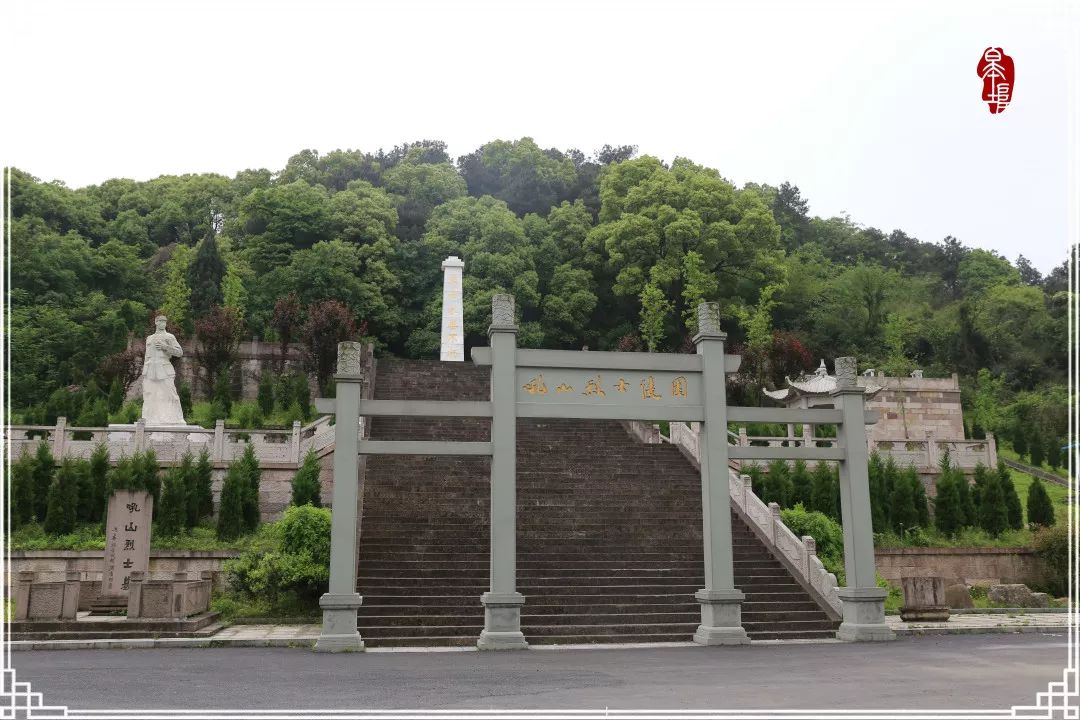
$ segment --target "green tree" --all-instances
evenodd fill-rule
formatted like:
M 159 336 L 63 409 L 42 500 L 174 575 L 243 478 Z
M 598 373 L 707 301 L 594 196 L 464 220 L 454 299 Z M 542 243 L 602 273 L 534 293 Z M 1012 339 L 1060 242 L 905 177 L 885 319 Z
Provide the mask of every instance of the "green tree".
M 9 471 L 10 485 L 11 517 L 15 527 L 33 522 L 35 513 L 35 498 L 34 494 L 36 486 L 35 477 L 36 461 L 34 456 L 24 451 L 16 462 L 11 464 Z
M 52 486 L 56 463 L 53 457 L 51 450 L 43 439 L 38 445 L 35 452 L 32 477 L 34 517 L 39 522 L 45 522 L 48 502 L 48 495 Z
M 904 476 L 897 476 L 890 499 L 890 515 L 894 531 L 902 533 L 918 526 L 920 522 L 913 485 Z
M 819 461 L 815 466 L 813 473 L 812 486 L 812 492 L 813 510 L 824 514 L 836 521 L 840 521 L 840 511 L 838 499 L 839 495 L 839 485 L 835 470 L 823 461 Z
M 785 460 L 774 460 L 769 463 L 767 470 L 770 495 L 768 502 L 775 502 L 783 507 L 789 507 L 794 503 L 790 503 L 793 492 L 792 481 L 790 475 L 790 468 Z
M 257 404 L 263 415 L 267 416 L 272 415 L 274 408 L 274 388 L 272 376 L 268 371 L 262 371 L 260 375 L 257 393 Z
M 248 492 L 248 477 L 243 458 L 238 458 L 231 463 L 227 469 L 222 488 L 218 516 L 216 536 L 220 540 L 224 541 L 236 539 L 245 532 L 245 503 Z
M 1008 509 L 1003 489 L 997 475 L 987 473 L 986 481 L 982 490 L 979 511 L 979 524 L 986 532 L 995 537 L 1005 530 L 1008 526 Z
M 320 495 L 321 489 L 320 480 L 321 464 L 314 450 L 309 450 L 306 454 L 292 481 L 292 504 L 297 505 L 311 504 L 317 507 L 321 507 L 321 499 Z
M 80 476 L 84 470 L 80 462 L 71 458 L 65 458 L 58 468 L 48 490 L 47 497 L 47 508 L 43 524 L 45 532 L 51 535 L 62 535 L 72 532 L 75 528 L 78 512 Z
M 1030 436 L 1030 461 L 1033 466 L 1037 467 L 1041 467 L 1045 460 L 1045 455 L 1043 445 L 1043 439 L 1038 429 L 1034 428 Z
M 1020 460 L 1023 461 L 1026 454 L 1028 454 L 1028 449 L 1026 433 L 1022 426 L 1018 425 L 1014 427 L 1012 438 L 1012 445 Z
M 213 514 L 212 474 L 213 470 L 208 450 L 204 448 L 199 455 L 193 469 L 193 494 L 189 498 L 189 509 L 188 514 L 189 518 L 195 517 L 195 522 L 189 523 L 194 526 L 199 520 L 209 517 Z
M 165 474 L 160 505 L 156 505 L 153 513 L 159 535 L 167 537 L 173 537 L 180 534 L 184 528 L 186 519 L 186 504 L 185 480 L 182 466 L 178 466 L 169 469 Z
M 142 453 L 133 456 L 133 468 L 137 487 L 144 489 L 149 492 L 156 507 L 159 500 L 161 488 L 160 467 L 154 450 L 148 450 Z
M 885 491 L 884 464 L 879 453 L 875 449 L 870 455 L 868 463 L 868 485 L 870 494 L 872 527 L 880 532 L 891 525 L 888 511 L 891 498 Z
M 219 404 L 224 412 L 224 416 L 227 417 L 231 414 L 233 401 L 230 373 L 228 367 L 220 370 L 217 374 L 213 384 L 213 389 L 212 400 L 215 404 Z
M 953 472 L 944 472 L 939 475 L 937 485 L 937 492 L 934 504 L 934 520 L 936 528 L 943 534 L 950 537 L 955 535 L 965 524 L 964 510 L 959 488 L 959 484 L 963 481 L 962 475 L 958 478 Z
M 190 288 L 190 304 L 193 318 L 197 320 L 208 314 L 213 306 L 224 306 L 224 297 L 222 291 L 222 282 L 226 274 L 226 265 L 220 254 L 215 235 L 212 233 L 199 243 L 195 255 L 187 271 L 187 283 Z
M 641 293 L 641 319 L 639 330 L 649 352 L 658 352 L 667 335 L 666 326 L 672 310 L 672 305 L 668 302 L 660 289 L 655 285 L 650 283 L 645 286 Z
M 110 385 L 107 404 L 109 413 L 114 413 L 121 409 L 124 402 L 124 389 L 120 381 L 119 377 L 114 377 Z
M 181 245 L 176 245 L 165 267 L 166 278 L 164 290 L 164 298 L 159 310 L 175 325 L 190 334 L 194 329 L 191 301 L 191 289 L 188 283 L 188 273 L 194 254 L 191 248 Z
M 1051 500 L 1040 478 L 1034 478 L 1032 483 L 1029 487 L 1027 502 L 1028 522 L 1038 526 L 1047 527 L 1053 526 L 1056 522 L 1055 511 Z
M 253 532 L 258 526 L 260 521 L 259 496 L 261 477 L 261 469 L 252 445 L 248 444 L 245 448 L 244 453 L 240 460 L 243 472 L 244 483 L 244 492 L 242 500 L 242 510 L 243 528 L 245 532 Z
M 997 468 L 998 481 L 1002 488 L 1007 510 L 1008 527 L 1015 530 L 1023 528 L 1023 513 L 1022 506 L 1014 485 L 1012 477 L 1007 465 L 1000 459 Z
M 1045 444 L 1046 458 L 1047 463 L 1052 469 L 1057 470 L 1061 465 L 1061 441 L 1052 436 L 1048 436 Z
M 802 504 L 807 507 L 811 506 L 812 496 L 812 476 L 805 461 L 800 459 L 795 461 L 790 473 L 791 494 L 789 498 L 789 503 L 792 507 L 797 504 Z
M 903 471 L 903 478 L 912 488 L 911 492 L 917 519 L 918 526 L 922 528 L 930 528 L 930 523 L 929 508 L 925 488 L 914 466 L 910 465 Z

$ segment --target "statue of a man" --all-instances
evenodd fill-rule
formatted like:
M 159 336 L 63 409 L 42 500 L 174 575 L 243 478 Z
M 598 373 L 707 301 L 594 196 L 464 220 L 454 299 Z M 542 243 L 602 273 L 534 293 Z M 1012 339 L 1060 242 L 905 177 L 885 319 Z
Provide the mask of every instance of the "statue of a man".
M 143 404 L 142 416 L 147 426 L 160 425 L 185 425 L 183 414 L 174 382 L 175 371 L 171 362 L 171 357 L 180 357 L 183 353 L 182 349 L 174 335 L 166 331 L 166 316 L 160 315 L 155 318 L 156 332 L 146 338 L 142 379 Z

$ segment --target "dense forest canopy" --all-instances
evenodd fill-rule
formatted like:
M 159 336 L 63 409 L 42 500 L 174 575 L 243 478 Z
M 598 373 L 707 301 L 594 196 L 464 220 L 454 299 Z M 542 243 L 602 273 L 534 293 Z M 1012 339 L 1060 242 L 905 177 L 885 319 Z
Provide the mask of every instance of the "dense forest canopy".
M 966 247 L 955 237 L 925 243 L 897 229 L 887 233 L 843 217 L 812 217 L 807 200 L 793 184 L 735 186 L 717 171 L 681 157 L 668 164 L 628 146 L 606 146 L 593 154 L 540 148 L 531 138 L 493 141 L 453 161 L 442 142 L 422 141 L 372 153 L 358 150 L 301 151 L 279 171 L 247 169 L 230 178 L 215 174 L 164 176 L 143 183 L 121 178 L 75 190 L 13 170 L 10 315 L 12 403 L 17 409 L 42 405 L 61 387 L 95 385 L 106 391 L 130 333 L 145 334 L 155 311 L 164 311 L 181 337 L 245 334 L 285 341 L 316 307 L 326 333 L 364 333 L 382 353 L 414 357 L 438 357 L 441 261 L 452 253 L 464 259 L 466 345 L 485 344 L 491 294 L 513 292 L 520 315 L 520 345 L 534 347 L 685 351 L 694 330 L 693 308 L 702 300 L 719 301 L 730 341 L 746 358 L 734 391 L 742 402 L 758 403 L 757 388 L 841 355 L 856 355 L 861 365 L 900 375 L 920 366 L 929 375 L 961 374 L 967 402 L 988 430 L 1019 420 L 1039 422 L 1064 435 L 1068 286 L 1067 262 L 1044 277 L 1021 255 L 1014 263 L 992 251 Z

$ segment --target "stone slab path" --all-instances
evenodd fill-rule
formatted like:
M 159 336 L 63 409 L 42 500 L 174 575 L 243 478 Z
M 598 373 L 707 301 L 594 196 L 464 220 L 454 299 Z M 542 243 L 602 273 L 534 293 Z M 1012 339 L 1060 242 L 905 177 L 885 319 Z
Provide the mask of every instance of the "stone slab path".
M 318 639 L 319 624 L 271 625 L 247 625 L 237 624 L 225 628 L 210 638 L 165 638 L 157 639 L 18 641 L 8 643 L 13 650 L 60 650 L 217 647 L 288 647 L 309 648 Z M 900 635 L 1063 632 L 1068 628 L 1070 615 L 1064 612 L 1019 613 L 1007 614 L 999 612 L 993 613 L 973 613 L 953 615 L 947 622 L 903 622 L 898 615 L 886 616 L 890 627 Z M 694 646 L 691 641 L 664 643 L 632 643 L 601 645 L 578 645 L 533 646 L 533 649 L 551 650 L 593 648 L 634 648 Z M 474 647 L 452 648 L 371 648 L 370 652 L 476 651 Z M 758 641 L 754 644 L 834 643 L 834 639 L 815 640 L 778 640 Z

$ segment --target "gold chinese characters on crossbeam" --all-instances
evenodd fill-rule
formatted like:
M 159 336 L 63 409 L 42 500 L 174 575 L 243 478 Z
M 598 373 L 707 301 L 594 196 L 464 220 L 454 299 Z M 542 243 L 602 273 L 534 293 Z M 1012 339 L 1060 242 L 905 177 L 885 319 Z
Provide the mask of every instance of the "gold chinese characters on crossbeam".
M 594 374 L 583 378 L 577 386 L 583 388 L 580 393 L 575 391 L 575 384 L 568 382 L 559 382 L 554 389 L 554 394 L 582 396 L 597 398 L 606 398 L 609 391 L 617 395 L 630 393 L 634 387 L 640 388 L 640 400 L 688 399 L 688 382 L 685 376 L 677 376 L 668 381 L 664 380 L 658 381 L 653 374 L 638 378 L 636 384 L 629 378 L 622 376 L 615 377 L 606 382 L 601 374 Z M 549 389 L 542 373 L 538 373 L 521 386 L 528 395 L 537 396 L 549 396 Z

